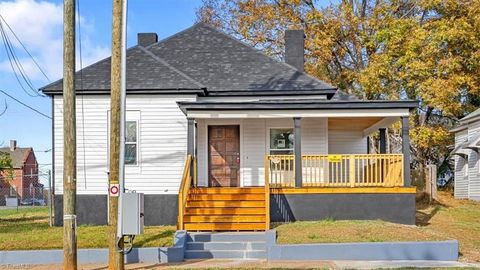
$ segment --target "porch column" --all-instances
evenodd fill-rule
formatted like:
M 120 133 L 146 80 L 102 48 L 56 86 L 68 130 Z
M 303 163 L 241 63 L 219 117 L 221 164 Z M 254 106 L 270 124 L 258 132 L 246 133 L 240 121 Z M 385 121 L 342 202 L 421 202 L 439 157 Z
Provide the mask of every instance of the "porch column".
M 301 118 L 299 117 L 295 117 L 294 119 L 293 117 L 294 123 L 294 157 L 295 179 L 295 187 L 300 188 L 298 187 L 302 187 L 302 164 L 301 143 Z
M 187 118 L 187 155 L 191 155 L 193 158 L 195 149 L 194 144 L 194 136 L 195 136 L 194 132 L 195 126 L 195 122 L 193 118 Z
M 411 185 L 410 163 L 410 150 L 409 129 L 409 117 L 401 117 L 402 125 L 402 151 L 404 158 L 404 162 L 403 166 L 404 170 L 404 186 L 407 187 Z
M 385 154 L 386 152 L 386 128 L 381 128 L 379 129 L 380 141 L 380 154 Z

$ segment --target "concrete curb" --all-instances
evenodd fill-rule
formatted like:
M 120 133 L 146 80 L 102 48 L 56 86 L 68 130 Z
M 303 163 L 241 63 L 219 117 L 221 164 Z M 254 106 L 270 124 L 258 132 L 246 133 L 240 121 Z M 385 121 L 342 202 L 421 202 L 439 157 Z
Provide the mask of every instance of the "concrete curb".
M 267 260 L 344 260 L 369 261 L 458 261 L 459 242 L 455 240 L 443 241 L 417 242 L 393 242 L 339 243 L 280 245 L 276 244 L 276 230 L 270 230 L 265 232 Z M 174 247 L 134 248 L 126 257 L 126 263 L 159 263 L 182 262 L 185 255 L 187 231 L 176 231 L 174 238 Z M 63 262 L 63 250 L 25 250 L 23 251 L 0 251 L 0 265 L 41 264 L 59 264 Z M 79 249 L 78 254 L 78 263 L 108 263 L 108 249 Z
M 174 238 L 174 247 L 168 247 L 135 248 L 126 256 L 125 263 L 161 263 L 180 262 L 184 260 L 184 253 L 186 237 L 186 231 L 176 231 Z M 61 264 L 63 261 L 63 250 L 20 250 L 18 251 L 0 251 L 0 265 L 40 264 Z M 101 249 L 79 249 L 77 254 L 78 256 L 78 263 L 82 264 L 89 263 L 108 263 L 108 249 L 103 248 Z
M 266 232 L 267 242 L 267 260 L 348 260 L 369 261 L 396 260 L 457 261 L 459 248 L 457 240 L 418 242 L 386 242 L 344 243 L 306 244 L 282 245 L 276 244 L 276 232 L 273 230 Z

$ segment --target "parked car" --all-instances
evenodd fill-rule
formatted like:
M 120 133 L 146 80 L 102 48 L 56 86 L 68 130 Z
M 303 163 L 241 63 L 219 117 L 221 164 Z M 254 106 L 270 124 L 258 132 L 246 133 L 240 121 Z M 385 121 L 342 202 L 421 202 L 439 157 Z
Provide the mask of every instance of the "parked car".
M 41 199 L 32 198 L 28 198 L 23 200 L 20 202 L 20 205 L 27 206 L 44 206 L 46 205 L 45 200 Z

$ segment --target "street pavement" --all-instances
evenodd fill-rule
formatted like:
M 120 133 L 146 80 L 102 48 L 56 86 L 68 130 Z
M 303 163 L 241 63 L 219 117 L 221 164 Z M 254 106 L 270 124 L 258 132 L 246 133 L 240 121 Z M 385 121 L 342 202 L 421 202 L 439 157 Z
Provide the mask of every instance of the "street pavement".
M 435 269 L 444 268 L 453 269 L 457 268 L 470 269 L 480 269 L 480 264 L 446 261 L 277 261 L 255 260 L 211 260 L 189 260 L 183 263 L 171 264 L 145 264 L 139 263 L 126 265 L 125 269 L 133 270 L 148 269 L 242 269 L 382 269 L 420 268 L 427 269 Z M 44 270 L 49 270 L 62 269 L 62 265 L 2 265 L 0 270 L 21 269 Z M 91 270 L 96 270 L 107 269 L 105 264 L 88 264 L 86 265 L 79 265 L 78 269 Z

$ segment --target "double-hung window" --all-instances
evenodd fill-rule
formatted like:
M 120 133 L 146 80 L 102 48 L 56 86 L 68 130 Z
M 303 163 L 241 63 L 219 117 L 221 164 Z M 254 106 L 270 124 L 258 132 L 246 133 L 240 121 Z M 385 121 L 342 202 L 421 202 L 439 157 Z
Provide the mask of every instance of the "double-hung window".
M 125 130 L 125 164 L 128 165 L 137 165 L 138 163 L 138 121 L 134 121 L 128 120 L 126 121 Z

